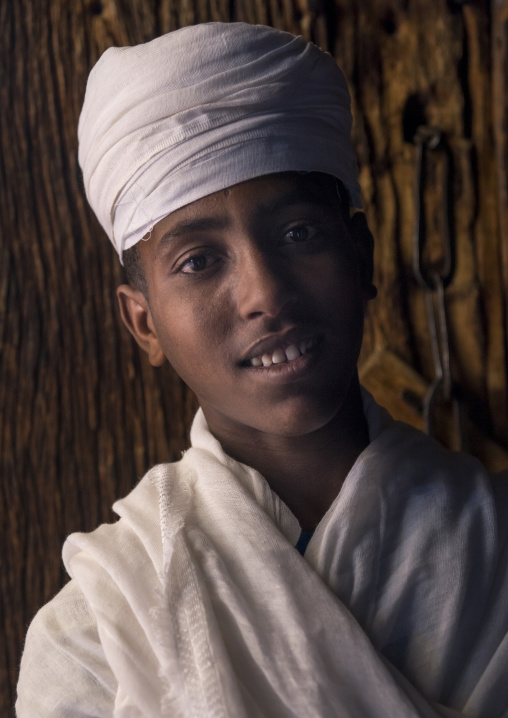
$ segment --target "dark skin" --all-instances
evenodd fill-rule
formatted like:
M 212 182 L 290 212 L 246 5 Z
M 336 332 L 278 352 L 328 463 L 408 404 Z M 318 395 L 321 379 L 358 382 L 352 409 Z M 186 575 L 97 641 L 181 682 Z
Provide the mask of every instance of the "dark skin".
M 148 288 L 148 297 L 126 284 L 117 289 L 122 320 L 155 367 L 168 360 L 197 396 L 211 431 L 231 457 L 258 470 L 297 517 L 303 530 L 313 530 L 332 503 L 356 459 L 368 443 L 368 431 L 362 407 L 356 365 L 361 344 L 365 303 L 376 295 L 372 282 L 372 238 L 361 213 L 348 222 L 343 219 L 333 177 L 287 173 L 247 181 L 189 204 L 160 221 L 139 248 Z

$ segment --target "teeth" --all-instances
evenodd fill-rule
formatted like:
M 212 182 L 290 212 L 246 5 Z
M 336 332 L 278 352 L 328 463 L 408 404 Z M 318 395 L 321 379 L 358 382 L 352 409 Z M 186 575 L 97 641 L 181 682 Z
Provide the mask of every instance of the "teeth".
M 286 348 L 285 353 L 288 361 L 291 361 L 297 358 L 302 354 L 296 345 L 290 345 L 290 346 Z
M 268 367 L 274 364 L 278 364 L 292 361 L 300 356 L 305 354 L 310 350 L 313 345 L 313 339 L 308 339 L 297 345 L 293 344 L 284 349 L 277 349 L 271 354 L 266 354 L 252 358 L 250 361 L 250 365 L 254 367 Z
M 279 364 L 285 362 L 287 359 L 286 355 L 284 351 L 280 349 L 276 349 L 272 356 L 272 363 L 275 364 Z

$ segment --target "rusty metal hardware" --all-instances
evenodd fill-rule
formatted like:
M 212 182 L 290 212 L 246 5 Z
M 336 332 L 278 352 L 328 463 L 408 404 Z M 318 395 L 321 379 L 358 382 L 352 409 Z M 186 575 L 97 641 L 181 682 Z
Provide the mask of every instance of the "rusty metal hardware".
M 450 175 L 450 152 L 439 129 L 425 125 L 418 128 L 414 138 L 417 150 L 417 179 L 415 189 L 415 222 L 413 236 L 413 270 L 418 283 L 425 293 L 426 309 L 434 367 L 434 378 L 423 400 L 423 415 L 425 432 L 435 437 L 440 402 L 451 407 L 454 437 L 453 448 L 462 449 L 464 444 L 463 415 L 457 387 L 452 380 L 450 364 L 450 345 L 446 311 L 445 290 L 453 279 L 455 268 L 454 235 L 451 216 L 452 201 Z M 445 165 L 445 176 L 443 190 L 444 230 L 441 240 L 441 254 L 439 258 L 431 262 L 424 259 L 427 236 L 424 209 L 424 197 L 426 180 L 427 154 L 438 150 L 444 153 Z

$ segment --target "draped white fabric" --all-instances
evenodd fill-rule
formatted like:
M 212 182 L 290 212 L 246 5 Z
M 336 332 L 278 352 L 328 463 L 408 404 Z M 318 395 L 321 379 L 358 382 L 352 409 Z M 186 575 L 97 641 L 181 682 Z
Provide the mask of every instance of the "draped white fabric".
M 178 463 L 157 466 L 148 473 L 130 495 L 114 506 L 121 519 L 90 534 L 72 534 L 64 546 L 64 561 L 73 580 L 37 616 L 30 629 L 22 662 L 17 709 L 19 718 L 72 716 L 252 718 L 291 717 L 403 718 L 464 715 L 485 718 L 508 716 L 508 582 L 506 538 L 508 493 L 503 482 L 492 486 L 483 468 L 471 457 L 449 453 L 412 428 L 391 421 L 366 397 L 371 443 L 358 459 L 337 498 L 317 528 L 303 559 L 293 547 L 301 531 L 297 521 L 257 472 L 228 458 L 208 431 L 201 411 L 193 422 L 192 447 Z
M 272 28 L 241 23 L 209 23 L 179 29 L 142 45 L 107 49 L 90 73 L 78 128 L 79 159 L 88 200 L 119 255 L 144 237 L 160 219 L 190 202 L 243 181 L 271 173 L 289 171 L 317 171 L 334 175 L 346 184 L 353 207 L 362 207 L 356 160 L 350 142 L 351 123 L 350 98 L 345 78 L 331 56 L 299 37 Z

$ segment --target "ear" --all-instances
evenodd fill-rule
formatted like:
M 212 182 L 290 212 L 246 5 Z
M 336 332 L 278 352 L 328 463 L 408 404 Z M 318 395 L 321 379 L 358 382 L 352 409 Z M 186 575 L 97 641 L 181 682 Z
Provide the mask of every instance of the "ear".
M 373 283 L 373 279 L 374 265 L 373 261 L 374 251 L 374 238 L 368 226 L 365 214 L 359 210 L 351 218 L 350 225 L 350 229 L 354 245 L 356 249 L 360 265 L 360 274 L 365 297 L 368 300 L 374 299 L 377 295 L 377 290 Z
M 117 295 L 121 317 L 125 325 L 138 344 L 148 355 L 149 362 L 153 366 L 161 366 L 166 360 L 165 356 L 160 346 L 148 302 L 143 294 L 139 291 L 134 289 L 129 285 L 124 284 L 117 287 Z

